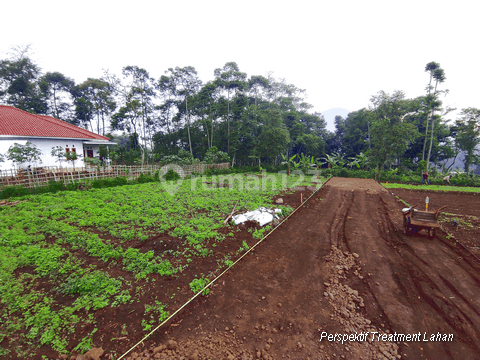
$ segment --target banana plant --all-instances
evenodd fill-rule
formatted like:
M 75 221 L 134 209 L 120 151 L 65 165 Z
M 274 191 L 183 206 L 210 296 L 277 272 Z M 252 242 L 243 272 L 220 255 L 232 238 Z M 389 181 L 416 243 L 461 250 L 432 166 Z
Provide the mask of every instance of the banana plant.
M 283 159 L 283 161 L 288 163 L 288 170 L 287 174 L 290 175 L 290 165 L 297 156 L 297 154 L 293 155 L 292 157 L 288 158 L 288 153 L 287 155 L 281 154 Z
M 333 155 L 329 155 L 327 154 L 322 158 L 320 158 L 320 160 L 324 160 L 326 164 L 330 164 L 330 166 L 332 169 L 336 169 L 337 168 L 342 167 L 345 162 L 345 160 L 343 160 L 342 155 L 338 153 L 337 153 Z M 338 163 L 339 159 L 338 155 L 340 155 L 340 160 L 344 161 L 340 164 Z
M 365 153 L 361 152 L 361 153 L 356 155 L 355 157 L 358 161 L 356 166 L 362 170 L 364 170 L 367 165 L 369 161 L 369 159 L 367 155 L 368 151 Z
M 351 161 L 347 163 L 347 165 L 351 170 L 355 165 L 358 168 L 360 168 L 359 160 L 355 157 L 350 157 L 347 159 L 351 160 Z
M 306 156 L 302 153 L 301 152 L 300 163 L 301 163 L 303 168 L 309 170 L 311 166 L 311 165 L 315 163 L 314 161 L 314 157 L 312 156 L 310 157 Z

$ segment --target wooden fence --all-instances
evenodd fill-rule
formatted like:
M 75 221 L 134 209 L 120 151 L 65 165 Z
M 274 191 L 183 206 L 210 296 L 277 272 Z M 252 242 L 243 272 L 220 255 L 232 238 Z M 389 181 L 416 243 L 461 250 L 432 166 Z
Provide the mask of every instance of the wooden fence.
M 9 170 L 0 170 L 0 188 L 11 186 L 20 186 L 28 188 L 46 186 L 51 181 L 67 183 L 76 183 L 90 181 L 99 179 L 120 177 L 137 178 L 142 174 L 147 174 L 154 175 L 157 170 L 162 177 L 169 168 L 178 169 L 178 165 L 184 171 L 179 171 L 183 177 L 196 173 L 204 173 L 206 169 L 212 168 L 223 169 L 229 169 L 229 163 L 215 164 L 173 165 L 164 166 L 160 165 L 128 166 L 124 165 L 90 166 L 78 168 L 43 167 L 27 169 Z

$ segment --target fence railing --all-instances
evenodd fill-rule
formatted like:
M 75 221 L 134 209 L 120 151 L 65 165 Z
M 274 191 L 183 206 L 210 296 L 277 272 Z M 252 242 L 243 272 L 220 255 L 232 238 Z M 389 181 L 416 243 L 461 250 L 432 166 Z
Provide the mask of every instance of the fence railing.
M 157 165 L 130 166 L 124 165 L 90 166 L 75 168 L 47 167 L 42 167 L 27 169 L 18 169 L 0 170 L 0 188 L 11 186 L 20 186 L 30 188 L 48 185 L 52 181 L 67 183 L 75 183 L 100 179 L 120 177 L 136 178 L 143 174 L 155 174 L 158 170 L 162 177 L 171 166 Z M 193 173 L 204 173 L 206 169 L 212 168 L 225 169 L 229 168 L 230 163 L 222 163 L 220 164 L 207 164 L 179 165 L 183 171 L 182 176 L 187 176 Z

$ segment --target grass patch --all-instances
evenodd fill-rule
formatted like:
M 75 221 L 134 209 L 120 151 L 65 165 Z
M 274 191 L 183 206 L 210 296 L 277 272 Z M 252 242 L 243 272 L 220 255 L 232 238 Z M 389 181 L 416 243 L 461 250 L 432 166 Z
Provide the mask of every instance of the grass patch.
M 412 185 L 408 184 L 386 183 L 381 184 L 386 188 L 391 188 L 404 189 L 424 191 L 450 192 L 476 193 L 480 193 L 480 187 L 464 187 L 444 185 Z

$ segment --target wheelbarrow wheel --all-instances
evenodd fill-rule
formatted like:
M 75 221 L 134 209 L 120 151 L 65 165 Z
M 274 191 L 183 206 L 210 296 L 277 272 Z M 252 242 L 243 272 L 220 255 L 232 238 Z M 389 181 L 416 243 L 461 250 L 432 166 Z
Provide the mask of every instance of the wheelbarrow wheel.
M 429 228 L 428 232 L 428 236 L 431 240 L 432 239 L 435 237 L 436 229 L 434 228 Z
M 410 222 L 408 217 L 404 217 L 403 225 L 404 229 L 404 234 L 406 235 L 410 235 Z

